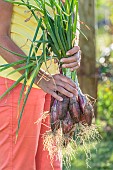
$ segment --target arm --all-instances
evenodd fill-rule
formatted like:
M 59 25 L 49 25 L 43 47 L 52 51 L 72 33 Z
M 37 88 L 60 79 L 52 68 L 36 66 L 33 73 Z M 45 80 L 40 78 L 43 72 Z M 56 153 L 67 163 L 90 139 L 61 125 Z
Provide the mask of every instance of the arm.
M 0 0 L 0 45 L 10 50 L 20 54 L 24 54 L 25 55 L 23 51 L 13 42 L 10 36 L 10 29 L 11 21 L 13 6 L 12 4 L 5 2 L 2 0 Z M 9 63 L 11 63 L 21 59 L 21 58 L 12 54 L 1 48 L 0 49 L 0 55 Z M 18 68 L 19 67 L 23 66 L 22 65 L 18 65 Z M 23 74 L 23 71 L 20 72 Z M 15 67 L 16 69 L 17 67 L 17 66 Z
M 22 50 L 11 40 L 10 33 L 10 26 L 11 22 L 12 12 L 13 7 L 12 4 L 5 2 L 2 0 L 0 0 L 0 45 L 8 49 L 17 53 L 24 54 Z M 59 96 L 57 94 L 55 91 L 58 91 L 63 94 L 69 97 L 72 97 L 74 93 L 76 96 L 76 87 L 74 82 L 70 79 L 62 75 L 58 74 L 59 75 L 54 75 L 54 82 L 52 78 L 48 81 L 42 78 L 42 79 L 38 85 L 41 88 L 47 93 L 51 94 L 54 97 L 58 100 L 62 100 L 63 99 Z M 11 63 L 20 60 L 20 58 L 19 57 L 14 55 L 7 51 L 0 48 L 0 55 L 9 63 Z M 37 76 L 36 83 L 39 79 L 39 77 Z M 19 67 L 23 66 L 21 65 L 17 66 Z M 22 71 L 21 73 L 23 74 Z M 17 68 L 16 66 L 15 68 Z M 74 51 L 75 53 L 75 50 Z
M 20 54 L 24 54 L 25 55 L 23 51 L 11 40 L 10 33 L 10 29 L 12 13 L 13 5 L 9 3 L 5 2 L 2 0 L 0 0 L 0 45 L 10 50 Z M 80 58 L 79 53 L 76 53 L 79 51 L 79 47 L 77 46 L 75 46 L 72 50 L 68 51 L 71 53 L 69 55 L 73 56 L 71 57 L 62 59 L 64 69 L 65 68 L 71 68 L 71 72 L 72 71 L 76 69 L 80 66 Z M 14 55 L 1 48 L 0 49 L 0 55 L 9 63 L 14 62 L 21 59 L 20 58 L 20 57 Z M 23 66 L 21 65 L 17 65 L 19 66 L 15 66 L 15 68 Z M 24 71 L 19 72 L 23 74 Z

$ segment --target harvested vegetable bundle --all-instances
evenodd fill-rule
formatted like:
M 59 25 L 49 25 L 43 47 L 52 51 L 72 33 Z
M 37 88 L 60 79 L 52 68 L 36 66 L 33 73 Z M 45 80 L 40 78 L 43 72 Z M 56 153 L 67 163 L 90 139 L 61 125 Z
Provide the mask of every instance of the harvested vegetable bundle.
M 52 98 L 51 103 L 50 117 L 51 119 L 51 131 L 47 132 L 44 136 L 44 148 L 48 150 L 52 162 L 55 155 L 56 159 L 63 160 L 65 164 L 69 167 L 72 156 L 74 156 L 78 148 L 83 144 L 83 147 L 86 154 L 86 162 L 88 166 L 88 161 L 90 153 L 89 144 L 90 146 L 91 141 L 98 141 L 100 137 L 96 126 L 92 125 L 92 119 L 94 115 L 94 111 L 91 102 L 86 95 L 84 95 L 81 91 L 78 83 L 76 71 L 72 72 L 68 69 L 63 69 L 59 61 L 60 68 L 59 69 L 62 74 L 71 78 L 75 82 L 78 92 L 78 96 L 73 96 L 73 98 L 69 98 L 59 93 L 63 98 L 62 102 L 56 100 L 56 99 Z M 27 61 L 25 68 L 25 75 L 21 78 L 25 80 L 21 94 L 22 94 L 24 88 L 25 88 L 29 73 L 32 71 L 33 73 L 32 83 L 29 88 L 25 100 L 24 104 L 21 111 L 19 122 L 20 127 L 20 122 L 25 104 L 31 88 L 34 82 L 34 80 L 39 71 L 40 67 L 44 61 L 46 66 L 47 59 L 51 59 L 49 55 L 50 53 L 52 58 L 57 58 L 58 61 L 65 56 L 67 51 L 73 47 L 77 42 L 77 35 L 76 33 L 78 28 L 77 27 L 78 5 L 78 0 L 65 0 L 65 3 L 59 0 L 50 0 L 47 3 L 46 0 L 34 0 L 35 4 L 31 4 L 29 0 L 21 0 L 21 2 L 16 1 L 6 0 L 9 2 L 15 3 L 15 4 L 27 6 L 38 23 L 38 25 L 40 21 L 40 27 L 43 31 L 43 38 L 38 42 L 36 42 L 36 34 L 33 43 L 37 43 L 38 49 L 40 45 L 40 41 L 43 45 L 43 52 L 38 61 L 39 66 L 31 67 L 26 66 L 32 63 L 31 62 L 34 58 L 37 62 L 37 57 L 34 52 L 32 53 L 33 44 L 31 47 L 29 58 L 25 58 L 25 62 Z M 49 10 L 53 11 L 51 17 Z M 37 15 L 37 11 L 39 15 L 40 19 Z M 19 100 L 21 100 L 21 95 Z M 88 142 L 88 147 L 86 146 Z

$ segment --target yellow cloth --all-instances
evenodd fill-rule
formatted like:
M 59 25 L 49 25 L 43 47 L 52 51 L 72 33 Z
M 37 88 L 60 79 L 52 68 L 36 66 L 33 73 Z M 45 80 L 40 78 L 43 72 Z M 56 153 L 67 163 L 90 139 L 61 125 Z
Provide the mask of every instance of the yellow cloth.
M 30 49 L 31 42 L 33 38 L 37 24 L 37 23 L 33 16 L 31 18 L 31 14 L 29 10 L 24 6 L 22 6 L 14 5 L 13 10 L 13 12 L 11 24 L 11 37 L 14 42 L 24 51 L 26 55 L 29 53 L 29 49 Z M 8 79 L 17 80 L 20 76 L 22 74 L 18 73 L 15 73 L 9 76 L 7 76 L 10 71 L 14 70 L 14 68 L 13 68 L 0 72 L 0 76 L 10 78 Z M 54 61 L 53 61 L 48 62 L 49 68 L 49 72 L 52 74 L 58 73 L 58 68 L 57 64 L 54 64 Z M 5 64 L 7 63 L 0 55 L 0 66 L 1 64 Z M 41 34 L 41 29 L 37 38 L 38 39 L 40 38 Z M 44 64 L 43 63 L 42 69 L 46 70 L 46 68 Z M 31 3 L 34 3 L 34 0 L 30 0 Z M 38 53 L 40 54 L 40 50 Z

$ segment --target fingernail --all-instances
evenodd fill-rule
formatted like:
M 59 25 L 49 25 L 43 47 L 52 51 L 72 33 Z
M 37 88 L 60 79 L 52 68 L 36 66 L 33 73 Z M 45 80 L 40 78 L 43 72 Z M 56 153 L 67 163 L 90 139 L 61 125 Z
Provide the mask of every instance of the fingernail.
M 71 69 L 70 69 L 71 72 L 75 70 Z
M 70 94 L 70 97 L 73 97 L 73 94 Z
M 76 89 L 75 95 L 78 99 L 78 93 Z
M 65 68 L 66 67 L 63 63 L 62 67 Z
M 61 59 L 60 62 L 63 62 L 63 59 Z
M 63 98 L 60 98 L 60 101 L 63 101 Z
M 78 99 L 78 94 L 76 97 L 77 101 Z
M 66 55 L 70 55 L 69 51 L 68 53 L 67 51 Z

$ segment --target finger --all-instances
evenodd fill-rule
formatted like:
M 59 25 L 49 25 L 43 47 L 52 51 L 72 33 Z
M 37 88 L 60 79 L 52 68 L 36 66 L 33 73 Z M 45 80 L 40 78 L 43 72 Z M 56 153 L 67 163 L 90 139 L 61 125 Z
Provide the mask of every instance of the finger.
M 78 62 L 72 62 L 74 63 L 67 64 L 63 64 L 62 67 L 63 68 L 73 68 L 77 66 L 78 66 Z
M 80 55 L 83 53 L 81 52 L 83 51 L 79 50 Z
M 76 86 L 74 87 L 69 84 L 64 82 L 65 81 L 59 80 L 56 81 L 56 86 L 55 84 L 51 84 L 51 86 L 49 86 L 50 90 L 52 91 L 56 91 L 59 89 L 56 87 L 61 86 L 62 87 L 69 92 L 75 95 L 76 96 L 78 96 L 78 94 Z
M 72 70 L 72 72 L 76 70 L 80 67 L 80 63 L 79 65 L 75 67 L 70 69 L 71 72 Z
M 77 59 L 80 61 L 81 59 L 81 50 L 80 50 L 75 54 Z
M 80 49 L 80 47 L 79 46 L 75 46 L 65 54 L 69 56 L 74 54 L 78 52 Z
M 67 77 L 62 75 L 63 74 L 58 74 L 57 76 L 57 80 L 59 80 L 69 84 L 75 88 L 76 88 L 76 86 L 74 82 L 72 81 L 73 80 Z M 57 81 L 56 82 L 57 84 Z
M 78 92 L 77 92 L 77 89 L 73 87 L 70 85 L 61 81 L 57 81 L 57 86 L 60 86 L 63 87 L 65 90 L 67 90 L 68 92 L 70 92 L 76 96 L 78 96 Z M 58 88 L 56 87 L 56 88 Z M 56 90 L 57 90 L 57 89 Z
M 60 61 L 60 62 L 67 63 L 71 63 L 75 62 L 79 60 L 81 60 L 81 54 L 82 53 L 78 52 L 77 53 L 70 57 L 66 58 L 62 58 Z
M 58 91 L 66 96 L 71 98 L 72 96 L 73 98 L 73 94 L 68 91 L 62 87 L 61 86 L 57 86 L 57 91 Z
M 49 93 L 50 94 L 56 99 L 59 101 L 63 101 L 63 98 L 60 96 L 55 92 L 51 90 Z

